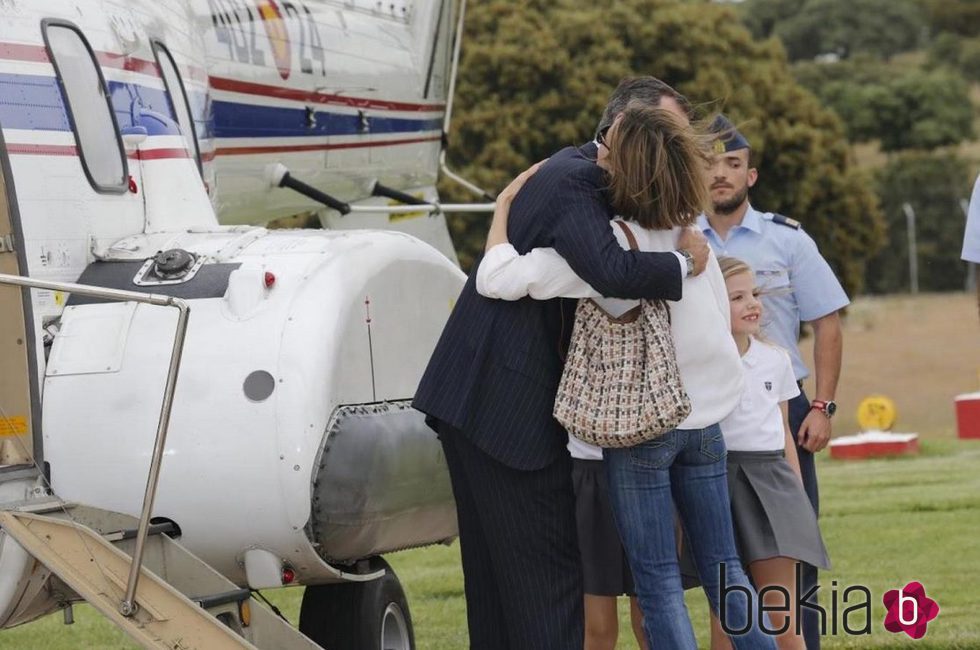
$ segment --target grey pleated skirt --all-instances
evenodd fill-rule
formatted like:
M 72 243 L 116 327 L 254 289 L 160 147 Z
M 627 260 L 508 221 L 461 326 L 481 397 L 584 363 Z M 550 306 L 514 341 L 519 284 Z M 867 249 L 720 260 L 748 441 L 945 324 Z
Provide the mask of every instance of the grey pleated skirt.
M 576 503 L 576 519 L 583 574 L 583 589 L 585 594 L 603 596 L 635 595 L 634 585 L 627 558 L 617 530 L 610 503 L 603 461 L 573 458 L 572 477 Z
M 727 475 L 734 530 L 739 553 L 744 564 L 775 557 L 789 557 L 823 569 L 830 569 L 830 563 L 815 514 L 801 483 L 786 459 L 783 450 L 768 451 L 729 451 L 727 457 Z

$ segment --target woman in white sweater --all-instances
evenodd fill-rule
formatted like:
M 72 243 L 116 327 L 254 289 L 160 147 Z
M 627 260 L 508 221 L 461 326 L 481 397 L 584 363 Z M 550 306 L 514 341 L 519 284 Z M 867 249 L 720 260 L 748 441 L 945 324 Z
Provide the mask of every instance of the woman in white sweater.
M 685 279 L 682 300 L 668 304 L 679 372 L 692 406 L 689 416 L 673 431 L 637 447 L 601 450 L 571 437 L 568 446 L 577 466 L 577 498 L 592 498 L 597 488 L 581 481 L 583 463 L 604 458 L 610 505 L 631 566 L 648 641 L 658 647 L 694 648 L 696 644 L 684 603 L 674 539 L 674 501 L 710 602 L 718 613 L 721 575 L 727 584 L 751 588 L 736 554 L 727 494 L 724 442 L 717 424 L 734 409 L 742 390 L 742 370 L 738 351 L 730 335 L 730 315 L 726 287 L 716 260 L 712 255 L 703 274 Z M 506 228 L 510 201 L 528 176 L 526 172 L 501 194 L 477 277 L 477 290 L 487 297 L 503 299 L 591 298 L 614 317 L 636 306 L 638 301 L 604 298 L 578 277 L 554 249 L 534 249 L 521 256 L 507 241 Z M 699 196 L 700 175 L 679 173 L 698 164 L 699 152 L 694 134 L 668 112 L 650 108 L 627 110 L 607 134 L 600 134 L 597 164 L 614 172 L 630 163 L 616 162 L 616 157 L 649 156 L 653 174 L 651 197 L 680 191 Z M 683 228 L 693 222 L 696 214 L 663 215 L 655 198 L 651 206 L 651 217 L 643 223 L 626 223 L 642 251 L 674 251 Z M 741 629 L 756 618 L 742 603 L 729 602 L 725 611 L 731 629 Z M 772 640 L 753 627 L 747 634 L 732 639 L 737 648 L 772 648 Z M 606 513 L 588 511 L 579 504 L 580 529 L 587 537 Z M 589 566 L 607 566 L 615 560 L 587 556 L 596 546 L 585 543 L 586 591 L 589 595 Z M 608 601 L 596 601 L 586 597 L 587 628 L 591 609 L 609 610 Z M 623 248 L 630 248 L 621 226 L 609 223 Z

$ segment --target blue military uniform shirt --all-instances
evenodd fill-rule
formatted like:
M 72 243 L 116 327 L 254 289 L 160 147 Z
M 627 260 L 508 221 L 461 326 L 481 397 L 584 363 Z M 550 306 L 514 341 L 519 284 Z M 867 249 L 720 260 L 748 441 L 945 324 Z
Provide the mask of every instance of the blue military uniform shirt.
M 967 220 L 961 257 L 964 261 L 980 264 L 980 174 L 976 180 L 968 210 Z
M 741 223 L 730 230 L 727 239 L 722 240 L 710 225 L 705 215 L 699 216 L 698 223 L 716 255 L 736 257 L 749 264 L 755 272 L 757 285 L 763 290 L 763 332 L 766 337 L 785 348 L 791 356 L 794 372 L 798 380 L 808 376 L 808 371 L 797 348 L 801 321 L 813 321 L 849 305 L 848 297 L 828 264 L 820 254 L 813 239 L 798 227 L 773 222 L 773 213 L 760 213 L 750 205 Z

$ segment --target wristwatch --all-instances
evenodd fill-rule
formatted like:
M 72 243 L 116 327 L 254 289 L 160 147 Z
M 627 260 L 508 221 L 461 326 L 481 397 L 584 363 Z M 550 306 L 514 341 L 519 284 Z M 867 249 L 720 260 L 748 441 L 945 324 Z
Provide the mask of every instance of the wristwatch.
M 837 410 L 837 406 L 835 402 L 831 400 L 829 401 L 825 401 L 815 399 L 811 401 L 811 410 L 820 410 L 828 419 L 833 417 Z
M 692 276 L 694 272 L 695 265 L 693 256 L 690 252 L 684 249 L 680 249 L 676 252 L 683 256 L 686 263 L 687 276 Z

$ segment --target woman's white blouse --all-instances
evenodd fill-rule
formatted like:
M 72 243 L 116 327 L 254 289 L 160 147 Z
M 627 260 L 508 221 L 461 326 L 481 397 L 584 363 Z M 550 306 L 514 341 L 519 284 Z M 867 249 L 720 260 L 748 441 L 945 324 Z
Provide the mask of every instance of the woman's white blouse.
M 712 252 L 704 273 L 684 279 L 682 300 L 669 303 L 672 332 L 681 379 L 692 403 L 691 413 L 677 428 L 696 429 L 719 423 L 736 407 L 742 391 L 742 364 L 730 330 L 730 311 L 726 286 L 716 259 Z M 513 300 L 529 296 L 536 299 L 549 299 L 559 297 L 592 298 L 611 315 L 617 316 L 637 305 L 640 301 L 602 297 L 573 271 L 566 261 L 552 248 L 537 248 L 522 256 L 509 243 L 491 247 L 480 264 L 476 281 L 477 291 L 486 297 Z M 650 230 L 629 223 L 640 251 L 667 252 L 675 250 L 682 229 Z M 575 458 L 601 458 L 601 452 L 572 437 L 569 448 Z M 619 243 L 625 249 L 630 248 L 622 229 L 610 222 Z

